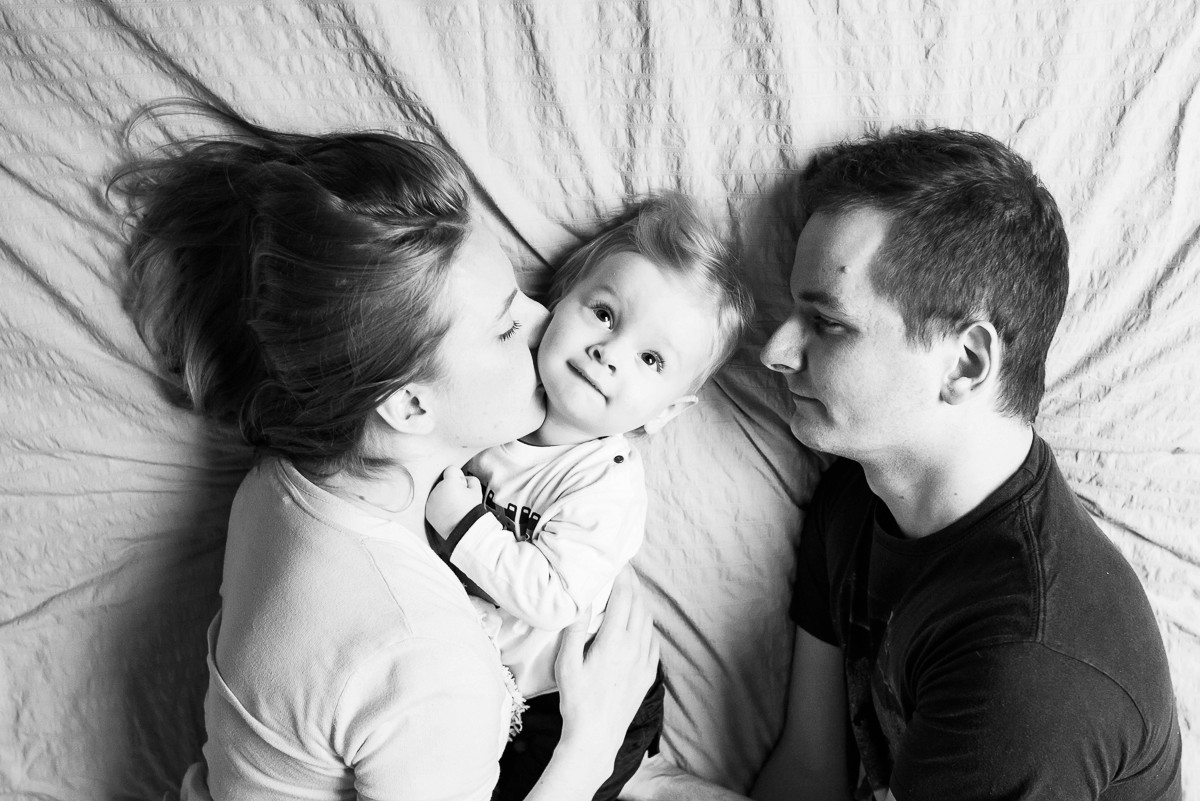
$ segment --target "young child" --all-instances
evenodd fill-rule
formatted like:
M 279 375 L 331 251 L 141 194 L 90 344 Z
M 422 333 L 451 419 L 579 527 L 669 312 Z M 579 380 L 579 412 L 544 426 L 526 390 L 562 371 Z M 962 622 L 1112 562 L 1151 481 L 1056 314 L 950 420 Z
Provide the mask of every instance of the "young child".
M 646 199 L 572 256 L 555 275 L 549 297 L 552 316 L 538 349 L 538 368 L 545 393 L 546 419 L 539 429 L 524 439 L 486 450 L 467 464 L 467 473 L 450 469 L 428 498 L 426 517 L 442 541 L 433 543 L 480 602 L 502 654 L 528 704 L 521 731 L 507 746 L 494 799 L 521 798 L 535 783 L 561 733 L 554 667 L 563 630 L 582 617 L 593 631 L 598 626 L 615 576 L 628 564 L 643 540 L 646 500 L 642 462 L 625 433 L 653 433 L 696 401 L 698 388 L 731 356 L 752 314 L 753 302 L 734 270 L 728 251 L 683 195 L 665 194 Z M 595 798 L 615 798 L 661 730 L 663 689 L 660 675 L 634 720 L 611 777 Z

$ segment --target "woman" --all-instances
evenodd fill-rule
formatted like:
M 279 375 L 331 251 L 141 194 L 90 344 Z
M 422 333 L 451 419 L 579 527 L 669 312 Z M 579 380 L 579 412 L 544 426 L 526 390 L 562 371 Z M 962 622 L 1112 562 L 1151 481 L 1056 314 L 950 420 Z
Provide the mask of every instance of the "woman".
M 424 526 L 424 500 L 444 469 L 539 427 L 545 413 L 531 353 L 540 338 L 546 310 L 519 291 L 511 265 L 490 233 L 471 213 L 463 167 L 440 149 L 384 133 L 284 134 L 250 124 L 228 111 L 199 109 L 232 129 L 230 136 L 185 143 L 170 155 L 133 163 L 114 182 L 134 203 L 128 306 L 142 336 L 160 358 L 185 403 L 200 413 L 235 423 L 260 455 L 231 507 L 219 614 L 210 626 L 205 758 L 188 772 L 184 798 L 269 798 L 487 799 L 497 778 L 497 760 L 523 705 L 460 584 L 428 546 Z M 615 595 L 605 624 L 584 658 L 584 631 L 575 631 L 558 658 L 565 732 L 550 765 L 528 799 L 588 799 L 609 773 L 627 724 L 653 679 L 658 650 L 647 613 L 627 583 Z

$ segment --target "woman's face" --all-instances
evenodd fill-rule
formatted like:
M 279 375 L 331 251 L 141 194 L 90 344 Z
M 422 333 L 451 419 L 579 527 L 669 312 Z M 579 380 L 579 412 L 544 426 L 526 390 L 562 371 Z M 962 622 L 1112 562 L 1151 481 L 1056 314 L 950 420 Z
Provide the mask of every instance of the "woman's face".
M 545 307 L 520 292 L 511 263 L 485 225 L 477 223 L 458 253 L 450 271 L 444 297 L 452 320 L 439 352 L 443 373 L 437 385 L 439 430 L 448 443 L 473 455 L 486 448 L 519 438 L 540 427 L 545 417 L 544 395 L 535 370 L 535 352 L 548 316 Z

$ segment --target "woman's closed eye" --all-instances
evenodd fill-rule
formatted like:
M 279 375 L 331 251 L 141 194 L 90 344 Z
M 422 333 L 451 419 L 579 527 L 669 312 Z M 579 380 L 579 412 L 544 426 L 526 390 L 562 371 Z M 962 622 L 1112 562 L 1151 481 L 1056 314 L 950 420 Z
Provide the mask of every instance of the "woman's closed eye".
M 501 334 L 499 338 L 501 342 L 506 342 L 511 339 L 518 330 L 522 327 L 522 323 L 518 320 L 514 320 L 510 328 Z

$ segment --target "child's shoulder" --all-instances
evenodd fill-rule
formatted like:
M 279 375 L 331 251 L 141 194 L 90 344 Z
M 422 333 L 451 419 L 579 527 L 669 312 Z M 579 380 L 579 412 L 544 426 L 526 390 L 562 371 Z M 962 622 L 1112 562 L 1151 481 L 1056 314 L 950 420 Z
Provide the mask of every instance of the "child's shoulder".
M 593 439 L 576 447 L 587 448 L 586 452 L 598 459 L 611 461 L 615 464 L 626 466 L 641 466 L 641 457 L 628 436 L 621 434 Z
M 580 484 L 604 483 L 612 487 L 640 487 L 644 485 L 644 469 L 641 457 L 628 439 L 622 434 L 590 440 L 572 446 L 560 461 L 571 465 L 570 470 Z

